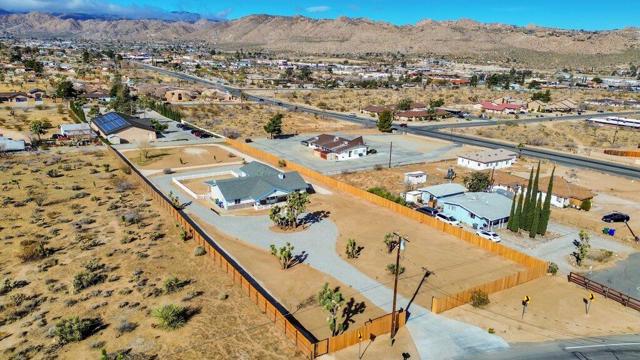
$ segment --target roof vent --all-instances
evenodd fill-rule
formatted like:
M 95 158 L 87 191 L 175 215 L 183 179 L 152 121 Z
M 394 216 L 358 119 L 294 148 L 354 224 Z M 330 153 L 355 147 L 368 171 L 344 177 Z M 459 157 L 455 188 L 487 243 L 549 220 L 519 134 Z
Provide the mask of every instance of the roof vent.
M 283 173 L 279 173 L 278 176 L 279 179 L 284 180 L 285 176 L 285 174 Z

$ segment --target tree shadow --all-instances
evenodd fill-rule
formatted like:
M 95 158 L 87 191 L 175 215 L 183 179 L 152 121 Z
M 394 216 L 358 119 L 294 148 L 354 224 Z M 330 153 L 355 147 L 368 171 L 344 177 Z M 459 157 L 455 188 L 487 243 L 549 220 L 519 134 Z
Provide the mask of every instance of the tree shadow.
M 291 268 L 299 264 L 302 264 L 308 258 L 308 254 L 306 251 L 302 251 L 301 253 L 294 256 L 289 268 Z
M 309 227 L 313 224 L 318 223 L 323 220 L 329 217 L 330 213 L 329 211 L 323 210 L 318 210 L 320 211 L 316 211 L 309 213 L 305 214 L 303 218 L 299 220 L 299 224 L 305 228 Z
M 343 332 L 347 330 L 351 324 L 356 321 L 352 318 L 356 315 L 364 312 L 366 308 L 366 304 L 363 302 L 356 303 L 355 299 L 352 296 L 344 308 L 342 314 L 343 319 L 342 326 L 342 330 Z

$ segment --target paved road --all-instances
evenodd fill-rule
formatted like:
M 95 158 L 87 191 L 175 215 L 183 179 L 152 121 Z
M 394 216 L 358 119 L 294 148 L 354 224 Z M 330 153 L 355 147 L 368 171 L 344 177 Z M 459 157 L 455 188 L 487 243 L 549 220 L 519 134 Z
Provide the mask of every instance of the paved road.
M 470 355 L 460 357 L 461 360 L 537 360 L 541 359 L 550 360 L 565 360 L 569 359 L 580 360 L 635 360 L 640 359 L 640 335 L 622 335 L 620 336 L 576 339 L 564 340 L 534 344 L 517 344 L 508 349 L 490 353 Z
M 564 153 L 527 147 L 522 150 L 522 155 L 549 160 L 568 166 L 585 168 L 635 178 L 640 178 L 640 168 Z M 407 127 L 404 131 L 418 135 L 452 141 L 458 143 L 488 148 L 505 148 L 518 151 L 516 145 L 497 141 L 440 132 L 445 128 L 412 127 Z M 276 99 L 251 95 L 246 95 L 247 100 L 279 106 L 289 110 L 302 111 L 320 116 L 356 123 L 369 127 L 375 127 L 375 120 L 359 116 L 321 110 L 301 105 L 296 105 L 284 103 Z M 210 86 L 229 91 L 237 95 L 241 93 L 240 89 L 186 74 L 155 67 L 145 64 L 138 64 L 142 67 L 185 80 L 199 82 Z M 523 119 L 523 121 L 533 122 L 538 121 L 550 121 L 543 118 Z M 583 115 L 574 119 L 590 117 Z M 610 114 L 629 114 L 627 113 L 606 113 Z M 462 126 L 454 123 L 455 127 Z M 569 120 L 568 116 L 563 120 Z M 474 126 L 482 126 L 474 123 Z M 448 126 L 443 123 L 443 127 Z M 602 116 L 607 114 L 598 114 Z
M 586 275 L 593 280 L 615 289 L 635 298 L 640 299 L 640 253 L 636 253 L 631 255 L 626 259 L 617 263 L 614 267 L 608 269 L 591 272 Z
M 195 214 L 203 220 L 223 230 L 227 234 L 267 250 L 272 243 L 281 246 L 288 242 L 295 244 L 295 253 L 300 254 L 308 254 L 304 262 L 317 269 L 336 278 L 356 290 L 374 304 L 387 312 L 391 311 L 392 290 L 385 285 L 365 275 L 352 265 L 337 255 L 336 243 L 339 232 L 335 224 L 328 219 L 313 223 L 304 231 L 286 234 L 270 231 L 271 222 L 267 216 L 219 216 L 203 205 L 193 201 L 186 209 L 187 213 Z M 500 337 L 489 334 L 483 329 L 433 314 L 428 310 L 416 304 L 412 304 L 410 308 L 411 317 L 406 325 L 416 345 L 421 359 L 450 359 L 470 353 L 476 354 L 505 348 L 509 345 Z M 193 200 L 174 187 L 171 182 L 171 174 L 150 178 L 158 188 L 165 193 L 172 191 L 185 203 Z M 409 300 L 400 295 L 397 306 L 406 308 Z M 206 173 L 212 170 L 200 170 L 192 173 Z M 220 171 L 234 169 L 219 167 Z

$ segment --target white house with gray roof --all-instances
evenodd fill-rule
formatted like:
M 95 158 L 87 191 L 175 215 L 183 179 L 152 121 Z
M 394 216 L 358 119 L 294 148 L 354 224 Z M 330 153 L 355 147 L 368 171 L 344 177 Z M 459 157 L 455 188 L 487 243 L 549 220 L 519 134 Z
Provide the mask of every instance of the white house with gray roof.
M 477 151 L 458 156 L 457 163 L 460 166 L 466 167 L 475 170 L 500 169 L 510 167 L 515 163 L 517 156 L 515 152 L 504 149 L 487 149 L 489 150 Z
M 267 207 L 286 200 L 287 196 L 293 192 L 304 192 L 308 191 L 308 185 L 297 172 L 282 172 L 267 165 L 253 161 L 234 171 L 235 178 L 216 180 L 206 182 L 210 187 L 211 198 L 221 208 L 229 210 L 249 207 L 260 208 Z
M 462 194 L 466 191 L 466 188 L 462 185 L 454 183 L 446 183 L 420 188 L 416 190 L 405 193 L 405 201 L 412 203 L 429 203 L 435 207 L 439 201 L 445 198 Z

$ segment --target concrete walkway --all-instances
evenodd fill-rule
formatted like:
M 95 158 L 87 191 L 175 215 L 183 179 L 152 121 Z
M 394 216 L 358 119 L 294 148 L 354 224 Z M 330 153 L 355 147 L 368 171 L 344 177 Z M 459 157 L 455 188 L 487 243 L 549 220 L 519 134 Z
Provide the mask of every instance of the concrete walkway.
M 308 254 L 304 262 L 354 288 L 374 304 L 387 312 L 391 312 L 392 290 L 367 276 L 337 255 L 336 242 L 339 233 L 335 224 L 327 219 L 312 224 L 303 231 L 292 233 L 277 233 L 270 230 L 271 224 L 268 216 L 219 216 L 200 204 L 195 202 L 187 207 L 186 211 L 217 227 L 228 234 L 267 250 L 272 243 L 279 247 L 288 241 L 295 246 L 294 254 Z M 414 303 L 410 307 L 411 316 L 406 326 L 411 334 L 421 359 L 448 359 L 469 354 L 496 350 L 508 347 L 507 343 L 498 336 L 492 335 L 483 329 L 433 314 L 428 310 Z M 152 179 L 157 186 L 165 193 L 172 191 L 180 197 L 181 201 L 187 202 L 191 199 L 171 185 L 171 176 L 159 176 Z M 399 297 L 397 306 L 406 308 L 409 300 L 403 297 Z

